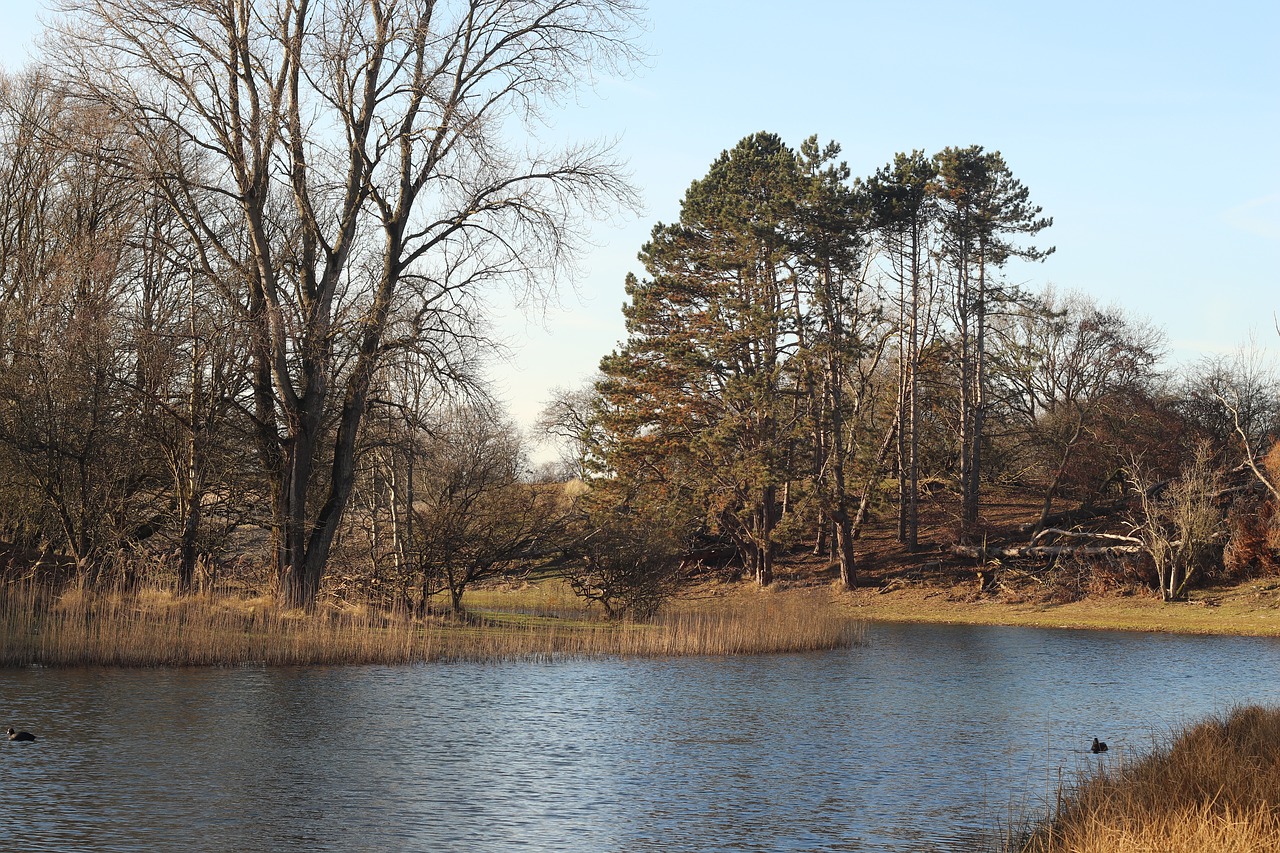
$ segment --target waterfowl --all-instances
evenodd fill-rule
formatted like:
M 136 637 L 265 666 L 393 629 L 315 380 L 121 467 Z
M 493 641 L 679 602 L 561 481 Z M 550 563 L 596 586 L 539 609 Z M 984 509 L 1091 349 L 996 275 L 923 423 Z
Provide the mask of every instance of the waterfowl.
M 16 731 L 11 726 L 7 731 L 9 741 L 36 741 L 36 736 L 24 731 L 20 732 Z
M 1105 752 L 1109 749 L 1105 742 L 1100 742 L 1095 736 L 1091 748 L 1091 752 L 1095 754 Z

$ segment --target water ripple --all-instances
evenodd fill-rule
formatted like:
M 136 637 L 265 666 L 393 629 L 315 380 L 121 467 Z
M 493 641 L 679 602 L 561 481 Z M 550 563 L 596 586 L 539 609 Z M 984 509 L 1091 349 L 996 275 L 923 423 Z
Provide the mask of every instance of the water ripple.
M 2 744 L 0 779 L 6 802 L 0 850 L 377 851 L 899 851 L 980 849 L 1007 814 L 1041 810 L 1060 781 L 1100 760 L 1085 750 L 1094 734 L 1112 743 L 1106 761 L 1145 749 L 1172 726 L 1242 701 L 1280 703 L 1280 643 L 1270 640 L 990 628 L 880 625 L 871 629 L 868 646 L 845 651 L 779 657 L 261 670 L 25 670 L 0 673 L 0 696 L 10 720 L 40 734 L 36 744 Z

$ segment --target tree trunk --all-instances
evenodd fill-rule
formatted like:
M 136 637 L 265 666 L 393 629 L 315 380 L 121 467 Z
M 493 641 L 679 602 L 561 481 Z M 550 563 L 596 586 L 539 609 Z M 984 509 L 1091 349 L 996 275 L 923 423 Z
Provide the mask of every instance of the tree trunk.
M 279 504 L 282 516 L 283 537 L 278 550 L 280 557 L 280 591 L 284 607 L 309 609 L 314 606 L 324 568 L 323 562 L 317 562 L 315 553 L 308 554 L 307 539 L 311 527 L 307 511 L 307 499 L 315 464 L 316 438 L 314 434 L 316 418 L 297 413 L 289 419 L 292 425 L 297 424 L 296 431 L 288 440 L 284 481 L 281 485 Z
M 1065 473 L 1065 468 L 1070 451 L 1069 450 L 1057 468 L 1053 477 L 1046 490 L 1038 521 L 1034 527 L 1034 532 L 1038 532 L 1048 526 L 1049 520 L 1052 515 L 1052 505 Z
M 968 379 L 968 422 L 966 463 L 962 485 L 962 528 L 965 541 L 972 542 L 977 535 L 979 526 L 982 440 L 986 405 L 984 383 L 985 359 L 984 347 L 985 331 L 985 287 L 982 275 L 982 261 L 980 256 L 979 261 L 978 292 L 975 307 L 975 328 L 970 354 L 970 365 Z
M 186 509 L 182 530 L 179 554 L 178 595 L 187 595 L 194 591 L 197 560 L 199 556 L 197 538 L 201 514 L 199 504 L 200 500 L 197 496 L 194 500 L 188 500 L 189 505 Z
M 815 543 L 812 552 L 813 556 L 820 556 L 827 552 L 830 547 L 829 542 L 832 531 L 831 523 L 825 514 L 820 514 L 815 525 Z
M 858 538 L 862 526 L 865 520 L 875 482 L 882 468 L 899 429 L 899 424 L 896 418 L 886 434 L 876 458 L 864 483 L 857 511 L 852 523 L 852 539 Z
M 1027 545 L 1002 547 L 956 544 L 951 547 L 950 552 L 956 556 L 979 560 L 1038 557 L 1083 556 L 1107 556 L 1119 554 L 1136 554 L 1145 551 L 1144 546 L 1138 544 L 1128 545 Z M 1165 576 L 1162 572 L 1161 579 L 1162 592 L 1165 585 Z
M 962 319 L 960 331 L 960 362 L 961 374 L 959 386 L 959 478 L 961 493 L 961 512 L 959 536 L 960 542 L 971 543 L 976 533 L 976 513 L 971 516 L 971 508 L 976 510 L 976 505 L 971 505 L 973 460 L 972 456 L 973 438 L 973 414 L 974 408 L 972 346 L 966 313 Z M 961 311 L 967 312 L 967 291 L 962 298 Z
M 920 331 L 919 327 L 920 293 L 919 224 L 914 224 L 912 230 L 911 308 L 909 330 L 907 393 L 908 398 L 907 421 L 903 428 L 907 433 L 908 468 L 906 546 L 911 553 L 918 549 L 918 497 L 919 485 L 918 384 L 920 360 Z
M 194 590 L 198 552 L 198 536 L 202 513 L 202 504 L 204 489 L 202 471 L 202 456 L 199 415 L 196 402 L 198 383 L 193 381 L 188 414 L 190 420 L 186 446 L 186 466 L 179 494 L 179 506 L 182 518 L 182 530 L 180 538 L 178 575 L 178 595 L 188 595 Z
M 898 381 L 897 420 L 904 425 L 910 422 L 907 413 L 909 403 L 909 383 L 910 340 L 906 293 L 906 276 L 899 274 L 898 361 Z M 908 444 L 906 430 L 899 429 L 897 439 L 898 521 L 897 538 L 900 543 L 907 543 L 909 521 L 908 480 Z
M 759 510 L 759 520 L 755 545 L 757 558 L 757 580 L 759 587 L 765 587 L 772 583 L 774 571 L 774 560 L 772 532 L 776 524 L 774 505 L 776 497 L 776 486 L 765 487 L 761 506 Z
M 841 510 L 833 519 L 835 530 L 836 545 L 838 556 L 841 583 L 846 590 L 853 589 L 856 584 L 856 568 L 853 526 L 847 511 Z

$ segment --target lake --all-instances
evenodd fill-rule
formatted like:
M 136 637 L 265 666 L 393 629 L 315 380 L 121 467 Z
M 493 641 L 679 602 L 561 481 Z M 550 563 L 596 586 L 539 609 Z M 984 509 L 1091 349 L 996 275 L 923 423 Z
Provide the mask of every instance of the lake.
M 750 658 L 617 660 L 344 668 L 0 671 L 0 723 L 35 732 L 36 744 L 0 743 L 0 849 L 32 851 L 312 851 L 864 851 L 981 850 L 1013 811 L 1041 814 L 1059 782 L 1090 766 L 1145 753 L 1174 726 L 1243 703 L 1280 704 L 1280 640 L 1009 628 L 871 624 L 864 647 L 823 653 Z M 1101 758 L 1087 752 L 1094 735 L 1113 747 Z

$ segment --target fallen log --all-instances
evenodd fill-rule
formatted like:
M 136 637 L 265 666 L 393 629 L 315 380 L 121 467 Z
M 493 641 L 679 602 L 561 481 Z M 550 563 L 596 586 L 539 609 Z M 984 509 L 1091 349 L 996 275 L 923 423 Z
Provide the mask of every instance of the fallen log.
M 1065 555 L 1096 556 L 1143 553 L 1146 549 L 1144 545 L 1137 544 L 1095 545 L 1026 545 L 1002 547 L 957 545 L 951 546 L 951 553 L 956 556 L 965 557 L 979 560 L 1034 557 L 1056 557 Z
M 1143 545 L 1142 540 L 1132 536 L 1096 532 L 1080 531 L 1070 531 L 1058 528 L 1047 528 L 1037 533 L 1030 542 L 1033 544 L 1042 538 L 1052 535 L 1070 539 L 1092 539 L 1121 542 L 1127 544 Z

